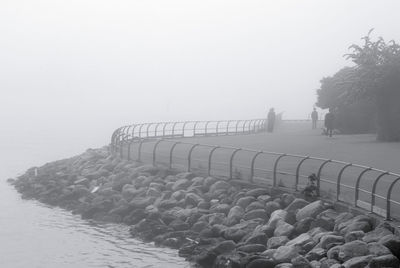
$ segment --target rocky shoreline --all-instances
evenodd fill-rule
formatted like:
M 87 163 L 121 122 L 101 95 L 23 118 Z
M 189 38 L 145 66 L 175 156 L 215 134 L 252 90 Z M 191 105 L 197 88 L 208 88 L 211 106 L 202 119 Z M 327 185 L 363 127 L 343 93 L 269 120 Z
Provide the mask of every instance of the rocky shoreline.
M 156 245 L 174 248 L 195 267 L 267 268 L 271 267 L 288 268 L 318 268 L 399 267 L 400 249 L 400 238 L 396 229 L 385 222 L 381 223 L 369 216 L 336 211 L 332 204 L 319 200 L 309 201 L 289 193 L 283 193 L 277 189 L 257 188 L 253 186 L 211 177 L 202 177 L 192 173 L 182 173 L 162 167 L 144 166 L 138 163 L 125 161 L 111 156 L 106 148 L 90 149 L 81 155 L 63 160 L 52 162 L 38 168 L 31 168 L 23 175 L 14 180 L 9 180 L 24 197 L 38 200 L 44 203 L 65 208 L 83 217 L 106 222 L 124 223 L 131 226 L 130 230 L 133 236 L 148 242 L 154 241 Z

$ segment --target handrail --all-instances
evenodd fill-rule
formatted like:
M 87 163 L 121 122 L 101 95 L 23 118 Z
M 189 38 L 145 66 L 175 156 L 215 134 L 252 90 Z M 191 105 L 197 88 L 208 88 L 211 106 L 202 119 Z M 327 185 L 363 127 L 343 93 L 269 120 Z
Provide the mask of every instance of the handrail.
M 294 154 L 249 149 L 230 146 L 224 146 L 186 142 L 182 139 L 174 140 L 175 138 L 217 135 L 244 135 L 265 130 L 265 119 L 256 119 L 252 120 L 201 121 L 171 122 L 163 122 L 136 124 L 123 126 L 114 131 L 111 138 L 111 149 L 112 153 L 128 160 L 133 159 L 132 154 L 136 153 L 138 161 L 151 163 L 155 165 L 164 164 L 173 169 L 173 153 L 176 147 L 186 147 L 190 150 L 180 154 L 180 158 L 186 159 L 185 168 L 188 172 L 192 170 L 193 160 L 192 153 L 196 147 L 207 147 L 212 149 L 201 159 L 194 160 L 207 163 L 207 168 L 203 171 L 210 176 L 212 170 L 229 179 L 233 179 L 234 157 L 238 154 L 249 154 L 244 164 L 234 166 L 236 168 L 247 169 L 249 173 L 249 181 L 253 182 L 256 177 L 256 172 L 267 173 L 271 176 L 263 175 L 262 178 L 270 180 L 273 186 L 278 187 L 278 178 L 284 179 L 286 177 L 293 178 L 295 192 L 305 185 L 299 181 L 312 173 L 317 174 L 317 194 L 325 190 L 321 186 L 321 182 L 325 183 L 325 187 L 330 187 L 334 194 L 333 199 L 356 207 L 360 207 L 372 213 L 378 214 L 390 221 L 393 217 L 392 212 L 395 205 L 399 207 L 396 217 L 400 216 L 400 200 L 392 200 L 392 196 L 398 198 L 399 194 L 393 192 L 395 186 L 400 180 L 400 174 L 352 163 L 332 159 Z M 354 186 L 342 183 L 344 171 L 350 166 L 352 170 L 357 169 L 361 171 L 353 175 Z M 172 143 L 167 150 L 168 155 L 167 159 L 162 159 L 161 149 L 157 150 L 158 146 L 161 142 Z M 317 165 L 314 170 L 307 169 L 308 174 L 301 174 L 301 168 L 306 161 L 310 162 L 315 161 Z M 221 149 L 221 153 L 226 153 L 226 160 L 218 162 L 211 157 L 217 149 Z M 145 146 L 152 159 L 143 159 L 142 143 L 149 143 L 153 146 Z M 281 169 L 289 159 L 297 161 L 289 171 Z M 371 181 L 367 181 L 364 175 L 368 172 L 373 172 L 380 174 Z M 348 197 L 345 191 L 354 190 L 354 198 L 350 200 L 344 200 L 339 197 Z M 261 157 L 274 157 L 270 167 L 265 169 L 265 160 Z M 262 168 L 256 168 L 256 159 L 263 160 Z M 377 204 L 376 198 L 383 199 L 387 205 Z M 222 164 L 228 168 L 222 172 L 216 168 Z M 361 185 L 362 178 L 365 184 L 372 184 L 372 189 Z M 360 198 L 360 193 L 370 198 Z M 179 158 L 177 150 L 174 155 Z M 383 188 L 387 193 L 381 193 Z M 329 176 L 325 172 L 332 172 Z M 376 193 L 380 188 L 380 194 Z M 135 143 L 139 145 L 131 146 Z M 328 165 L 330 169 L 324 167 Z

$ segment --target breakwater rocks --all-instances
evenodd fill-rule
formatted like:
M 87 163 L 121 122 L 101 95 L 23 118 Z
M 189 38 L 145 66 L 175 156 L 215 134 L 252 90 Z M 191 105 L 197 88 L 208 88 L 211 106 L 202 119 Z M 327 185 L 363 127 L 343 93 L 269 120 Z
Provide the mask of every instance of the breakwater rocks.
M 258 188 L 232 181 L 228 181 L 211 177 L 203 177 L 190 173 L 179 173 L 165 168 L 149 166 L 141 166 L 137 163 L 124 161 L 109 155 L 107 148 L 86 151 L 83 155 L 50 163 L 38 168 L 32 168 L 15 180 L 9 180 L 25 198 L 34 198 L 51 205 L 63 207 L 87 218 L 130 225 L 132 235 L 145 241 L 154 241 L 156 245 L 174 248 L 196 267 L 266 268 L 271 267 L 287 268 L 292 267 L 297 268 L 322 267 L 320 268 L 399 267 L 400 249 L 400 237 L 395 234 L 395 229 L 387 223 L 380 223 L 368 216 L 336 211 L 332 205 L 319 200 L 310 202 L 291 194 L 281 192 L 276 189 Z

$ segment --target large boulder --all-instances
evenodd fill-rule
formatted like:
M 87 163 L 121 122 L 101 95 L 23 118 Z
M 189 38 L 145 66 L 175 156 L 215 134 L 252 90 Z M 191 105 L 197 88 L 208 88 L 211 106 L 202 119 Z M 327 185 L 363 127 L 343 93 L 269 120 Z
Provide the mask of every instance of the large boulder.
M 270 216 L 272 213 L 273 212 L 281 208 L 280 204 L 278 202 L 272 201 L 270 201 L 265 204 L 265 209 L 268 215 Z
M 242 207 L 244 209 L 246 209 L 248 205 L 255 201 L 256 199 L 252 196 L 244 196 L 246 197 L 239 198 L 236 203 L 236 205 Z
M 343 263 L 343 267 L 346 268 L 365 268 L 373 258 L 375 256 L 371 255 L 364 255 L 356 257 L 355 257 L 348 260 Z
M 319 244 L 320 247 L 324 249 L 329 249 L 335 246 L 341 245 L 345 242 L 343 237 L 342 236 L 334 235 L 326 235 L 322 237 L 321 238 Z
M 319 214 L 325 209 L 324 203 L 322 201 L 318 200 L 318 201 L 313 202 L 298 210 L 298 211 L 296 214 L 296 220 L 299 221 L 307 217 L 314 218 Z
M 268 216 L 265 210 L 263 209 L 255 209 L 257 210 L 248 211 L 248 212 L 244 214 L 243 218 L 246 220 L 250 220 L 259 218 L 264 220 L 264 221 L 268 220 Z
M 297 256 L 291 260 L 292 266 L 294 268 L 313 268 L 310 263 L 305 257 L 301 256 Z
M 246 244 L 241 246 L 240 246 L 235 250 L 249 253 L 255 253 L 262 252 L 266 250 L 266 246 L 261 244 Z
M 302 208 L 309 204 L 306 200 L 298 198 L 296 198 L 284 209 L 287 211 L 296 212 L 297 210 Z
M 391 252 L 388 248 L 381 244 L 376 242 L 372 242 L 367 244 L 369 252 L 373 255 L 379 256 L 391 254 Z
M 344 261 L 344 262 L 351 259 L 355 257 L 364 256 L 368 255 L 369 251 L 367 243 L 366 243 L 362 241 L 356 240 L 345 244 L 341 246 L 340 247 L 338 255 L 339 260 Z
M 279 209 L 280 210 L 275 210 L 271 215 L 268 221 L 267 226 L 270 228 L 274 230 L 275 229 L 278 222 L 279 221 L 285 221 L 288 213 L 287 211 Z
M 228 182 L 221 180 L 220 180 L 216 182 L 210 186 L 209 192 L 214 193 L 219 190 L 228 190 L 231 186 Z
M 246 194 L 246 196 L 251 196 L 256 198 L 263 195 L 269 195 L 270 191 L 266 188 L 255 188 L 257 189 L 252 189 L 247 191 Z
M 391 254 L 387 254 L 389 255 L 382 255 L 374 257 L 370 261 L 368 267 L 371 268 L 379 268 L 384 267 L 397 268 L 400 266 L 399 259 L 395 256 Z
M 236 248 L 236 243 L 234 241 L 230 240 L 226 240 L 221 242 L 216 246 L 213 249 L 216 253 L 221 254 L 225 253 L 230 252 Z
M 175 191 L 181 190 L 185 190 L 191 185 L 191 181 L 187 179 L 183 178 L 184 179 L 180 179 L 175 182 L 174 183 L 172 187 L 172 190 Z
M 233 225 L 237 223 L 242 219 L 244 214 L 244 209 L 241 207 L 239 206 L 235 206 L 231 208 L 229 212 L 225 222 L 229 226 Z

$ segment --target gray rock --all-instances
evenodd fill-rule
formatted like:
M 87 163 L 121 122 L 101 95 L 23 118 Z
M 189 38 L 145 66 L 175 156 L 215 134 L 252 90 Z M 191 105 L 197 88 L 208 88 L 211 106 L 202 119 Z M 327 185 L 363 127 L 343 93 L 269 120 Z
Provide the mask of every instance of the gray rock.
M 362 239 L 363 241 L 367 243 L 376 242 L 380 240 L 383 237 L 387 235 L 392 235 L 393 233 L 387 229 L 382 227 L 381 228 L 377 228 L 365 234 L 365 235 Z
M 245 208 L 245 212 L 247 212 L 258 209 L 265 209 L 265 205 L 262 202 L 258 201 L 254 201 Z
M 393 255 L 391 254 L 387 254 L 389 255 L 383 255 L 375 257 L 370 261 L 368 267 L 371 268 L 379 268 L 384 267 L 397 268 L 400 266 L 399 259 Z
M 352 258 L 344 262 L 343 265 L 344 268 L 365 268 L 368 264 L 373 258 L 375 256 L 371 255 L 362 255 L 364 256 L 360 256 Z
M 231 208 L 229 212 L 226 220 L 226 224 L 229 226 L 233 225 L 237 223 L 242 219 L 244 214 L 244 210 L 242 207 L 238 206 L 235 206 Z
M 266 250 L 266 249 L 265 245 L 259 244 L 248 244 L 241 246 L 236 249 L 238 251 L 240 251 L 248 253 L 253 253 L 262 252 Z
M 230 240 L 225 240 L 218 244 L 214 249 L 215 252 L 219 254 L 221 254 L 225 253 L 230 252 L 236 248 L 236 243 L 234 241 Z
M 281 220 L 277 222 L 276 227 L 274 231 L 274 236 L 285 236 L 290 237 L 294 230 L 294 226 L 291 225 Z
M 379 243 L 387 247 L 392 253 L 394 255 L 398 258 L 400 258 L 400 237 L 392 234 L 391 235 L 387 235 L 381 238 L 378 242 Z
M 310 263 L 305 257 L 301 256 L 294 257 L 291 261 L 293 268 L 312 268 L 311 264 Z
M 272 201 L 270 201 L 266 203 L 265 206 L 266 213 L 270 216 L 272 213 L 273 212 L 281 208 L 279 203 Z
M 230 188 L 231 186 L 228 182 L 221 180 L 220 180 L 216 182 L 210 186 L 210 188 L 209 192 L 214 193 L 219 190 L 226 190 Z
M 254 233 L 248 237 L 245 242 L 245 244 L 261 244 L 266 245 L 267 243 L 268 240 L 269 242 L 268 236 L 263 233 Z
M 236 205 L 242 207 L 244 209 L 246 209 L 247 206 L 256 200 L 254 197 L 250 196 L 246 196 L 244 197 L 243 197 L 237 200 Z
M 320 247 L 324 249 L 329 249 L 335 246 L 341 245 L 345 242 L 343 237 L 342 236 L 332 235 L 326 235 L 322 237 L 321 238 L 319 244 Z
M 275 263 L 272 260 L 268 259 L 257 259 L 250 261 L 246 266 L 246 268 L 273 268 L 275 267 Z
M 273 258 L 277 263 L 281 263 L 290 262 L 291 260 L 292 259 L 298 256 L 299 248 L 295 246 L 282 246 L 278 248 L 277 248 L 273 256 Z
M 302 247 L 307 244 L 313 241 L 313 240 L 310 234 L 306 233 L 304 233 L 300 235 L 289 241 L 286 245 L 289 246 L 295 246 Z
M 302 208 L 296 213 L 296 217 L 297 221 L 300 221 L 302 219 L 309 217 L 314 218 L 319 214 L 325 209 L 325 207 L 322 201 L 319 200 L 309 204 Z
M 365 233 L 362 231 L 351 231 L 353 232 L 348 232 L 344 237 L 346 243 L 349 242 L 357 240 L 362 240 L 363 236 L 364 238 Z
M 283 263 L 276 265 L 275 268 L 293 268 L 293 265 L 290 263 Z
M 292 194 L 285 193 L 283 194 L 282 194 L 280 198 L 281 202 L 280 202 L 283 208 L 287 207 L 289 205 L 296 199 L 294 195 Z
M 249 220 L 259 218 L 264 220 L 264 221 L 268 220 L 268 216 L 264 209 L 257 209 L 255 210 L 250 211 L 246 213 L 245 213 L 243 217 L 245 220 Z
M 298 198 L 296 198 L 284 209 L 287 211 L 289 211 L 296 212 L 297 210 L 302 208 L 309 204 L 306 200 Z
M 280 210 L 275 210 L 271 215 L 269 220 L 268 221 L 267 226 L 272 229 L 274 230 L 275 229 L 277 224 L 279 220 L 285 221 L 287 214 L 288 214 L 287 211 L 279 209 Z
M 208 227 L 209 227 L 208 223 L 203 221 L 200 221 L 196 223 L 192 226 L 191 230 L 195 232 L 199 232 L 198 233 L 202 231 L 204 229 Z
M 269 195 L 270 191 L 266 188 L 255 188 L 257 189 L 252 189 L 246 192 L 246 196 L 251 196 L 257 198 L 259 196 L 265 195 Z
M 270 249 L 276 249 L 281 246 L 285 245 L 289 241 L 288 237 L 284 236 L 275 236 L 277 237 L 272 237 L 268 239 L 267 244 L 267 248 Z
M 319 247 L 315 247 L 305 255 L 305 258 L 311 261 L 317 260 L 318 261 L 327 256 L 327 251 L 324 249 Z
M 371 255 L 375 255 L 378 256 L 391 254 L 391 251 L 385 246 L 377 242 L 367 243 L 368 249 Z
M 340 246 L 339 255 L 338 253 L 339 260 L 344 261 L 346 261 L 352 258 L 361 256 L 365 256 L 369 254 L 369 252 L 368 245 L 364 242 L 357 240 L 350 242 Z

